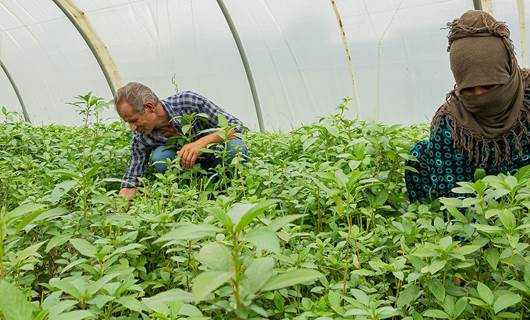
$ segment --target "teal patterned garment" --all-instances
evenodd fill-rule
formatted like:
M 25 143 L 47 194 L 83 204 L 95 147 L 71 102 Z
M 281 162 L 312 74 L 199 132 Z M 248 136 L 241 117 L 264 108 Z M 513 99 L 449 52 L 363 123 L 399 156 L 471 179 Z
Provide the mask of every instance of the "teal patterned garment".
M 410 152 L 419 161 L 409 161 L 405 164 L 416 169 L 417 173 L 410 170 L 405 171 L 406 186 L 411 202 L 429 200 L 440 197 L 453 197 L 458 196 L 451 191 L 459 181 L 472 181 L 477 168 L 483 168 L 487 174 L 514 173 L 520 168 L 530 163 L 530 148 L 528 136 L 522 138 L 521 143 L 523 150 L 521 155 L 516 151 L 513 134 L 508 139 L 512 151 L 511 158 L 511 163 L 502 163 L 502 165 L 494 165 L 494 161 L 491 157 L 483 166 L 477 166 L 459 151 L 454 148 L 448 121 L 453 121 L 442 115 L 436 133 L 431 126 L 431 134 L 429 140 L 417 143 Z M 530 91 L 528 88 L 525 92 L 525 98 L 530 104 Z M 530 129 L 530 125 L 526 119 L 526 127 Z

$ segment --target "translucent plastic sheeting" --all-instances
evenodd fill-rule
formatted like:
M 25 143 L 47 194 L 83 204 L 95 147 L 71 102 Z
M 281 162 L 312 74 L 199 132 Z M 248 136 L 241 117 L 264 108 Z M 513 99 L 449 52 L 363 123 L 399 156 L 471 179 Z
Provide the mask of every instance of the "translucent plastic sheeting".
M 258 0 L 254 1 L 238 0 L 231 0 L 226 2 L 240 34 L 252 68 L 262 106 L 266 127 L 289 129 L 304 123 L 316 121 L 320 117 L 336 112 L 336 107 L 344 97 L 352 96 L 351 82 L 349 78 L 344 49 L 338 28 L 338 24 L 329 1 L 281 0 Z
M 83 10 L 98 35 L 109 49 L 124 82 L 139 81 L 151 87 L 162 98 L 174 93 L 176 84 L 179 90 L 194 90 L 206 96 L 231 113 L 239 117 L 251 128 L 257 129 L 257 117 L 242 63 L 231 33 L 215 0 L 75 0 L 76 4 Z M 359 105 L 354 100 L 347 115 L 389 123 L 412 123 L 429 121 L 453 85 L 447 54 L 446 23 L 473 7 L 473 0 L 336 0 L 349 44 Z M 334 112 L 344 97 L 353 97 L 354 93 L 337 20 L 329 0 L 224 0 L 238 30 L 254 76 L 267 130 L 288 130 Z M 65 104 L 76 96 L 91 91 L 110 100 L 111 95 L 104 77 L 87 45 L 72 24 L 52 1 L 30 0 L 0 0 L 0 58 L 7 66 L 23 97 L 32 121 L 37 124 L 50 123 L 80 124 L 81 120 L 72 107 Z M 494 16 L 508 22 L 521 64 L 528 65 L 529 61 L 522 61 L 521 44 L 530 42 L 521 40 L 517 0 L 493 0 Z M 0 78 L 0 105 L 8 105 L 11 110 L 20 111 L 20 106 L 4 74 Z M 530 22 L 530 3 L 525 0 L 525 18 Z M 104 116 L 117 120 L 115 111 L 110 109 Z
M 100 69 L 86 44 L 77 31 L 52 1 L 32 0 L 17 1 L 13 0 L 0 0 L 0 57 L 8 69 L 17 85 L 26 105 L 30 118 L 34 124 L 52 123 L 75 124 L 81 123 L 81 118 L 72 107 L 65 104 L 76 96 L 92 90 L 97 95 L 110 97 L 110 92 Z M 0 98 L 0 104 L 11 104 L 3 94 Z
M 138 1 L 77 0 L 77 3 L 86 14 L 97 33 L 108 48 L 121 74 L 124 83 L 131 81 L 141 82 L 152 88 L 161 99 L 175 93 L 175 88 L 172 78 L 180 90 L 193 90 L 207 97 L 229 112 L 240 118 L 249 127 L 257 129 L 257 117 L 242 63 L 228 26 L 216 2 L 212 0 L 206 1 L 174 0 Z
M 473 1 L 451 0 L 426 1 L 422 0 L 380 0 L 376 1 L 362 0 L 357 1 L 337 0 L 339 8 L 343 16 L 344 24 L 348 38 L 355 72 L 358 80 L 359 97 L 361 106 L 361 117 L 389 123 L 404 123 L 429 122 L 435 111 L 444 102 L 445 94 L 453 87 L 453 79 L 450 70 L 447 49 L 447 30 L 441 30 L 447 23 L 473 7 Z
M 519 11 L 517 0 L 497 0 L 492 2 L 493 6 L 493 14 L 498 20 L 505 21 L 509 26 L 511 33 L 511 38 L 514 44 L 516 51 L 519 64 L 524 67 L 530 67 L 530 57 L 528 56 L 530 49 L 530 34 L 528 30 L 530 22 L 530 1 L 526 0 L 523 0 L 524 12 L 523 12 L 526 22 L 525 31 L 521 32 L 520 23 Z M 526 33 L 526 41 L 522 41 L 522 34 Z M 525 47 L 523 52 L 523 44 Z

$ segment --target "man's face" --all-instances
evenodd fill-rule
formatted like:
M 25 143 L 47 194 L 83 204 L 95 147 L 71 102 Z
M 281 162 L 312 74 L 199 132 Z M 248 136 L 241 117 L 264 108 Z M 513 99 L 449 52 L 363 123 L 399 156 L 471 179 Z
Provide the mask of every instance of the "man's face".
M 118 107 L 118 112 L 120 116 L 124 121 L 128 123 L 130 130 L 134 132 L 138 131 L 144 134 L 148 135 L 152 133 L 156 129 L 160 126 L 160 120 L 158 116 L 155 111 L 155 106 L 147 105 L 144 106 L 144 113 L 139 112 L 132 107 L 129 103 L 123 101 Z

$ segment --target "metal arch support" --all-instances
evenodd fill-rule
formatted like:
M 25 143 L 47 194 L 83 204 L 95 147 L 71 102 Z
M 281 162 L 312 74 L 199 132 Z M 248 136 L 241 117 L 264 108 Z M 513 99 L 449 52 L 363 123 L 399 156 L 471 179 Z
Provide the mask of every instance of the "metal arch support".
M 487 12 L 491 14 L 493 14 L 493 4 L 492 0 L 473 0 L 474 9 L 477 10 L 482 10 Z
M 482 9 L 483 10 L 491 14 L 493 14 L 494 10 L 493 1 L 491 0 L 480 0 Z
M 90 49 L 97 61 L 105 77 L 112 94 L 114 95 L 116 91 L 121 85 L 121 77 L 108 49 L 93 29 L 84 12 L 79 9 L 73 0 L 52 0 L 61 10 L 75 27 L 78 31 Z
M 350 50 L 344 27 L 343 21 L 336 3 L 336 0 L 330 0 L 333 9 L 338 25 L 340 34 L 342 39 L 346 57 L 346 60 L 352 84 L 352 92 L 354 101 L 356 105 L 355 107 L 356 111 L 357 118 L 360 114 L 360 103 L 357 88 L 355 77 L 353 70 L 352 61 Z
M 264 131 L 265 129 L 262 113 L 257 91 L 255 85 L 251 70 L 242 44 L 239 35 L 235 26 L 232 20 L 227 8 L 222 0 L 216 0 L 222 12 L 229 27 L 235 42 L 241 58 L 246 74 L 248 80 L 254 103 L 260 131 Z
M 0 66 L 6 75 L 8 79 L 14 90 L 20 104 L 23 112 L 23 116 L 25 121 L 31 123 L 29 115 L 27 111 L 21 95 L 11 75 L 2 60 L 0 60 Z
M 527 43 L 528 43 L 525 12 L 525 5 L 524 0 L 517 0 L 517 7 L 519 18 L 520 36 L 521 46 L 520 50 L 521 56 L 520 64 L 524 67 L 528 67 L 528 48 Z

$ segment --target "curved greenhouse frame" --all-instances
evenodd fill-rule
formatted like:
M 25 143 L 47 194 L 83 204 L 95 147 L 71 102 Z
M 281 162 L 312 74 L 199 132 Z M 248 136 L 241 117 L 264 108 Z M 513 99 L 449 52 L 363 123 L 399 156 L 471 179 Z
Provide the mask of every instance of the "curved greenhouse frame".
M 176 88 L 196 90 L 243 119 L 251 128 L 284 131 L 332 113 L 343 97 L 351 97 L 349 115 L 390 123 L 428 122 L 453 80 L 448 69 L 444 24 L 468 9 L 485 9 L 510 25 L 521 65 L 528 65 L 528 35 L 526 24 L 530 9 L 524 0 L 439 0 L 427 2 L 416 0 L 353 1 L 297 1 L 261 0 L 257 1 L 123 0 L 106 1 L 82 0 L 24 1 L 6 0 L 1 3 L 0 12 L 2 24 L 0 59 L 4 72 L 1 84 L 5 105 L 11 110 L 22 112 L 27 120 L 32 119 L 36 124 L 47 123 L 76 124 L 75 116 L 65 103 L 78 95 L 89 91 L 110 99 L 118 86 L 130 81 L 140 81 L 150 86 L 162 97 L 170 95 Z M 114 114 L 110 112 L 105 116 L 115 118 Z

